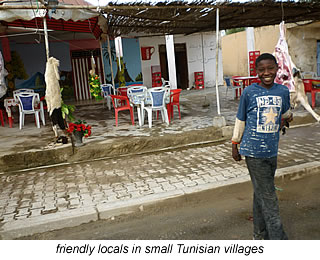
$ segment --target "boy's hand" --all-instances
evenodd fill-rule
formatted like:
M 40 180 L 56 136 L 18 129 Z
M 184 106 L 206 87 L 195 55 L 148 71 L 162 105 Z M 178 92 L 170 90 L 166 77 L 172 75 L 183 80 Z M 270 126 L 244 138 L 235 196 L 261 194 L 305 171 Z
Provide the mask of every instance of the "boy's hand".
M 238 149 L 237 144 L 232 144 L 232 156 L 235 161 L 240 161 L 242 159 L 240 154 L 239 153 Z
M 293 119 L 293 114 L 291 114 L 288 118 L 282 119 L 281 122 L 280 129 L 282 130 L 282 134 L 283 136 L 286 132 L 286 128 L 289 128 L 289 121 L 290 123 Z
M 293 114 L 291 114 L 286 120 L 287 122 L 291 122 L 293 119 Z

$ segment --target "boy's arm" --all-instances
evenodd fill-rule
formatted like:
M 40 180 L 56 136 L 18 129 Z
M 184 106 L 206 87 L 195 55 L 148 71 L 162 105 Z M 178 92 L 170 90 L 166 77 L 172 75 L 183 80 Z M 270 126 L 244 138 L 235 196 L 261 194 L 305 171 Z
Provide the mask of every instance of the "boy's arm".
M 283 99 L 283 105 L 282 109 L 286 112 L 282 114 L 282 118 L 280 119 L 287 121 L 287 122 L 291 122 L 293 118 L 293 114 L 290 108 L 291 107 L 290 102 L 290 93 L 288 89 L 286 89 L 286 92 Z
M 282 120 L 286 120 L 287 122 L 291 122 L 293 119 L 293 114 L 291 110 L 289 108 L 282 116 Z
M 248 88 L 246 88 L 242 94 L 240 98 L 240 101 L 236 118 L 233 134 L 231 141 L 232 141 L 232 156 L 235 161 L 239 161 L 241 160 L 241 156 L 239 153 L 238 148 L 238 144 L 240 144 L 245 128 L 245 124 L 247 116 L 247 94 Z
M 241 159 L 241 155 L 239 154 L 238 145 L 239 144 L 240 144 L 244 131 L 245 127 L 245 121 L 242 121 L 237 118 L 236 119 L 236 120 L 232 138 L 231 140 L 232 142 L 232 156 L 235 161 L 240 161 Z

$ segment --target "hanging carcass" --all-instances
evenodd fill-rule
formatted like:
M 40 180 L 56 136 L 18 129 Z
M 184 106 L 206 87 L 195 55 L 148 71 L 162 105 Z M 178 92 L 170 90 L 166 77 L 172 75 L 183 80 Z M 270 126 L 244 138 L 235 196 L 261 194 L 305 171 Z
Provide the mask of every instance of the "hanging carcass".
M 279 26 L 280 30 L 280 36 L 278 42 L 276 46 L 274 55 L 278 61 L 279 69 L 275 81 L 277 83 L 282 84 L 288 87 L 290 91 L 291 107 L 292 109 L 295 108 L 301 104 L 319 123 L 320 121 L 320 117 L 311 107 L 308 101 L 308 99 L 305 93 L 304 84 L 301 78 L 301 75 L 299 70 L 292 61 L 289 52 L 285 34 L 285 25 L 283 21 Z
M 52 122 L 52 127 L 55 134 L 56 140 L 60 142 L 67 143 L 67 137 L 63 136 L 60 136 L 57 125 L 67 136 L 66 125 L 65 120 L 63 119 L 61 110 L 62 102 L 59 82 L 60 78 L 58 67 L 59 67 L 59 60 L 55 59 L 54 57 L 50 57 L 46 64 L 45 78 L 46 86 L 46 97 L 45 97 L 49 114 L 51 118 Z

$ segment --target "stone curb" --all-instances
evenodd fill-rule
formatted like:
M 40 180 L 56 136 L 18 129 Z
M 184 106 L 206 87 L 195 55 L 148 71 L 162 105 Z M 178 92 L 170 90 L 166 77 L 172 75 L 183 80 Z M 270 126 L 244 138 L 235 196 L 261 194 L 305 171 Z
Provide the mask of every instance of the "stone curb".
M 4 224 L 0 229 L 0 235 L 1 239 L 16 239 L 21 237 L 68 227 L 73 227 L 100 219 L 111 219 L 118 216 L 131 214 L 146 210 L 158 203 L 168 201 L 172 199 L 182 198 L 188 195 L 195 194 L 220 187 L 247 182 L 250 181 L 249 175 L 239 177 L 230 179 L 223 181 L 191 187 L 186 187 L 181 189 L 157 194 L 153 194 L 142 197 L 129 200 L 105 204 L 100 204 L 95 207 L 89 207 L 71 210 L 65 212 L 61 212 L 51 215 L 35 217 L 31 219 L 13 221 Z M 278 169 L 276 175 L 277 178 L 281 178 L 285 176 L 289 176 L 291 180 L 299 179 L 306 175 L 314 174 L 320 171 L 320 162 L 311 162 L 294 166 Z
M 63 212 L 56 213 L 34 217 L 30 219 L 18 220 L 10 222 L 5 223 L 0 229 L 0 235 L 1 239 L 5 240 L 16 239 L 20 237 L 26 236 L 38 233 L 46 232 L 68 227 L 74 227 L 92 221 L 98 220 L 97 210 L 93 207 L 87 207 L 85 208 L 74 209 Z
M 223 141 L 231 138 L 233 126 L 226 126 L 221 128 L 209 127 L 203 129 L 193 130 L 179 134 L 173 134 L 157 137 L 133 137 L 128 140 L 128 138 L 120 137 L 115 142 L 107 143 L 104 141 L 94 141 L 85 145 L 85 146 L 75 148 L 75 153 L 72 155 L 72 148 L 69 144 L 64 147 L 58 147 L 53 149 L 43 150 L 37 150 L 27 151 L 20 153 L 5 155 L 0 158 L 0 166 L 1 172 L 6 172 L 17 171 L 28 168 L 32 168 L 57 164 L 79 162 L 102 158 L 110 158 L 135 153 L 161 151 L 159 150 L 204 142 L 208 142 Z M 164 139 L 171 140 L 165 143 Z

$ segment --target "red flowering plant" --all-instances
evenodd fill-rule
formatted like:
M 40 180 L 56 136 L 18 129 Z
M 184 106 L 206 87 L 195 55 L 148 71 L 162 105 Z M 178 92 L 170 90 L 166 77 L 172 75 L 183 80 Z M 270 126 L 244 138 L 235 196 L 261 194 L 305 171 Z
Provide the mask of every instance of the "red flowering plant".
M 69 126 L 67 130 L 69 133 L 82 132 L 84 137 L 88 137 L 91 136 L 91 127 L 90 125 L 86 125 L 87 123 L 83 120 L 79 120 L 74 123 L 69 123 Z

